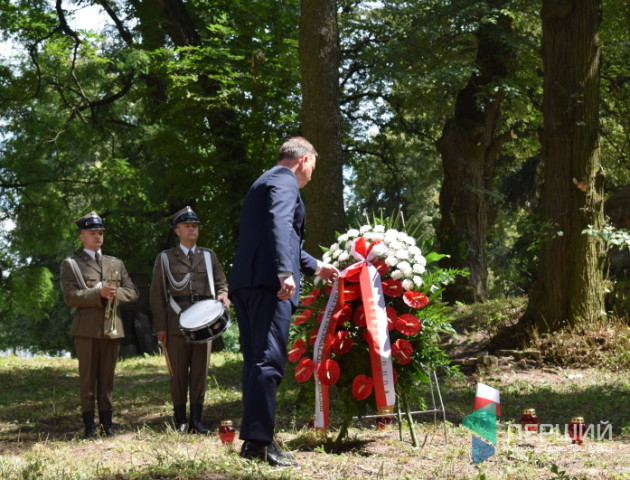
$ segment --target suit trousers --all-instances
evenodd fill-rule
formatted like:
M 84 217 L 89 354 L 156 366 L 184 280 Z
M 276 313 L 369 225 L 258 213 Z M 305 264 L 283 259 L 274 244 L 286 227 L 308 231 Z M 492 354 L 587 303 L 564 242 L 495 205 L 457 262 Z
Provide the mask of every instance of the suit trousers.
M 98 404 L 98 410 L 112 410 L 114 373 L 120 347 L 120 339 L 113 339 L 97 338 L 74 336 L 75 349 L 79 363 L 80 396 L 82 412 L 95 411 L 95 399 Z
M 268 287 L 252 287 L 237 289 L 232 295 L 240 332 L 240 343 L 243 356 L 243 415 L 239 436 L 243 440 L 269 442 L 273 440 L 275 424 L 276 394 L 284 374 L 287 358 L 287 346 L 292 313 L 294 309 L 290 301 L 280 301 L 277 297 L 277 292 Z
M 185 337 L 181 335 L 169 334 L 167 338 L 167 348 L 173 373 L 170 383 L 173 406 L 186 405 L 188 393 L 190 393 L 190 404 L 203 404 L 205 395 L 211 346 L 212 342 L 202 343 L 191 343 L 186 341 Z

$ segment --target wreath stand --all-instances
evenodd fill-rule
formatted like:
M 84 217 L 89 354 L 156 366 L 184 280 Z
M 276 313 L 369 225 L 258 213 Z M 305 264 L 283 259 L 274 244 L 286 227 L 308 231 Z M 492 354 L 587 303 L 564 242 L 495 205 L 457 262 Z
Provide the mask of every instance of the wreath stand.
M 390 415 L 367 415 L 361 418 L 365 418 L 398 417 L 401 439 L 402 441 L 402 417 L 406 414 L 412 437 L 412 442 L 414 447 L 424 447 L 425 443 L 426 445 L 428 434 L 425 438 L 421 446 L 418 443 L 413 425 L 413 415 L 433 414 L 434 424 L 438 423 L 438 414 L 440 414 L 444 432 L 445 445 L 448 445 L 446 418 L 446 413 L 437 375 L 435 370 L 431 370 L 428 375 L 432 404 L 432 408 L 425 410 L 418 410 L 412 411 L 405 406 L 405 411 L 400 410 L 400 399 L 407 405 L 406 397 L 399 398 L 398 407 L 398 412 Z M 436 395 L 439 402 L 439 408 L 436 402 Z

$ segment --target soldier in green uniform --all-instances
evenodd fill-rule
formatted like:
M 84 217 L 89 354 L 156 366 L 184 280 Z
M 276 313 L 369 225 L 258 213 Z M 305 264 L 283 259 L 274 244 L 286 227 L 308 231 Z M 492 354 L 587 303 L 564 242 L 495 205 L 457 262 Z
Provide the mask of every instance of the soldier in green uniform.
M 65 259 L 61 265 L 61 287 L 65 303 L 76 310 L 71 332 L 74 337 L 74 344 L 79 363 L 80 395 L 85 439 L 96 436 L 95 415 L 95 404 L 98 403 L 99 421 L 106 436 L 113 436 L 112 419 L 112 398 L 114 374 L 120 346 L 120 342 L 124 335 L 123 325 L 117 307 L 138 300 L 138 291 L 130 278 L 122 261 L 115 257 L 102 254 L 101 249 L 104 239 L 105 227 L 101 218 L 93 211 L 74 222 L 79 227 L 79 236 L 82 246 L 73 256 Z
M 168 262 L 164 262 L 162 253 L 156 257 L 150 291 L 150 303 L 153 316 L 153 323 L 158 339 L 165 348 L 172 373 L 170 384 L 176 430 L 181 433 L 185 432 L 207 434 L 211 433 L 201 422 L 211 347 L 211 342 L 203 343 L 189 343 L 180 330 L 179 313 L 199 301 L 213 298 L 207 268 L 211 268 L 216 298 L 224 304 L 225 308 L 230 307 L 227 295 L 228 286 L 220 261 L 213 251 L 196 245 L 199 234 L 199 218 L 190 207 L 186 207 L 169 217 L 180 244 L 163 252 Z M 188 395 L 190 395 L 190 419 L 187 425 L 186 410 Z M 207 267 L 204 251 L 209 253 L 210 263 Z

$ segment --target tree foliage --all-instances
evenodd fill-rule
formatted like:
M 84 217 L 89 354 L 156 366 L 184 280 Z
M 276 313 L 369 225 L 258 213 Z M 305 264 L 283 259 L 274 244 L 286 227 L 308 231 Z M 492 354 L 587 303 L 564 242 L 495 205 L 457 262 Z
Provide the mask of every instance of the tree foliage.
M 6 0 L 0 16 L 0 39 L 12 48 L 0 62 L 0 234 L 1 342 L 54 350 L 68 345 L 69 314 L 56 288 L 59 262 L 79 246 L 73 220 L 91 210 L 99 211 L 108 223 L 105 251 L 123 258 L 130 272 L 147 276 L 157 253 L 175 242 L 166 220 L 169 214 L 189 203 L 202 218 L 200 245 L 214 248 L 229 271 L 241 199 L 255 177 L 274 163 L 280 140 L 308 130 L 302 107 L 302 67 L 318 53 L 311 39 L 304 49 L 308 58 L 299 59 L 299 23 L 321 25 L 319 5 L 302 18 L 299 0 L 161 0 L 157 1 L 87 0 Z M 536 279 L 542 251 L 552 228 L 541 208 L 541 186 L 546 175 L 542 165 L 543 87 L 541 1 L 395 0 L 337 0 L 337 18 L 329 11 L 327 21 L 339 23 L 339 55 L 323 59 L 330 74 L 338 60 L 341 152 L 325 113 L 310 117 L 309 133 L 328 142 L 336 162 L 333 175 L 314 174 L 322 183 L 305 191 L 310 216 L 319 217 L 318 236 L 325 213 L 324 191 L 338 192 L 343 174 L 345 216 L 333 225 L 361 223 L 365 213 L 388 214 L 397 210 L 420 221 L 419 238 L 445 243 L 440 234 L 439 196 L 446 173 L 461 173 L 462 165 L 443 168 L 437 144 L 449 119 L 455 116 L 458 95 L 471 85 L 475 87 L 468 104 L 486 116 L 494 98 L 501 98 L 501 110 L 492 129 L 497 134 L 510 131 L 514 136 L 496 156 L 490 181 L 470 188 L 471 198 L 486 201 L 489 212 L 486 238 L 475 245 L 471 255 L 486 255 L 489 296 L 527 293 Z M 601 49 L 601 160 L 607 192 L 613 193 L 629 182 L 628 149 L 630 64 L 628 60 L 629 4 L 623 0 L 602 0 Z M 508 73 L 479 84 L 483 68 L 478 58 L 480 30 L 495 28 L 508 19 L 512 28 L 492 38 L 515 52 Z M 100 12 L 101 31 L 82 30 L 76 20 L 86 7 Z M 27 313 L 30 292 L 37 292 L 38 299 Z M 310 105 L 317 105 L 318 87 L 310 93 Z M 31 333 L 41 328 L 48 336 Z

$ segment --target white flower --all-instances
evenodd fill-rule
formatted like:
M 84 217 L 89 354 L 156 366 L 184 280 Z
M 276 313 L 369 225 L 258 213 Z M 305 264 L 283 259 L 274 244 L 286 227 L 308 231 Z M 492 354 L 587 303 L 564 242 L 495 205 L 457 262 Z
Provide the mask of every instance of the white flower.
M 339 236 L 337 240 L 338 240 L 339 244 L 341 244 L 347 241 L 348 237 L 348 234 L 343 234 Z
M 417 263 L 416 262 L 413 266 L 413 273 L 422 274 L 426 271 L 426 269 L 424 265 Z
M 412 268 L 410 264 L 406 261 L 405 261 L 398 263 L 397 268 L 402 272 L 405 277 L 409 277 L 412 273 Z
M 394 229 L 389 229 L 385 232 L 386 234 L 386 236 L 390 236 L 395 237 L 398 235 L 398 231 Z
M 359 236 L 360 234 L 359 230 L 355 229 L 349 229 L 347 233 L 348 238 L 355 238 Z
M 334 251 L 339 249 L 340 248 L 338 244 L 336 243 L 335 243 L 331 245 L 329 249 L 330 252 L 334 252 Z
M 385 263 L 389 266 L 391 267 L 395 266 L 398 262 L 398 259 L 394 256 L 390 255 L 385 259 Z
M 322 261 L 325 263 L 330 263 L 331 259 L 332 260 L 331 256 L 330 251 L 329 252 L 325 252 L 322 256 Z
M 373 232 L 366 232 L 368 233 L 364 234 L 364 237 L 366 240 L 371 242 L 375 240 L 381 240 L 383 239 L 383 235 L 379 233 Z
M 323 279 L 320 278 L 322 277 L 316 276 L 314 282 L 314 286 L 320 286 L 318 285 L 323 284 Z
M 426 266 L 426 259 L 424 256 L 420 255 L 416 255 L 414 258 L 415 263 L 420 264 L 418 265 Z
M 422 278 L 419 276 L 414 276 L 413 278 L 413 282 L 417 288 L 421 288 L 423 283 Z
M 374 257 L 377 258 L 383 257 L 387 252 L 387 248 L 382 242 L 377 244 L 372 248 L 371 252 Z
M 410 255 L 414 256 L 421 255 L 421 249 L 414 245 L 412 246 L 410 246 L 408 250 L 410 254 Z
M 377 225 L 375 226 L 374 227 L 374 232 L 383 233 L 385 232 L 385 227 L 382 225 Z
M 410 246 L 415 246 L 416 242 L 414 238 L 408 235 L 406 235 L 405 238 L 402 239 L 402 241 Z
M 348 260 L 350 257 L 349 253 L 346 251 L 342 251 L 338 259 L 339 262 L 342 263 Z
M 408 254 L 407 250 L 403 249 L 399 249 L 395 251 L 395 256 L 398 258 L 402 260 L 404 260 L 408 258 Z
M 402 277 L 403 279 L 403 273 L 399 270 L 393 270 L 395 271 L 391 272 L 391 278 L 395 280 L 400 280 Z
M 406 279 L 402 281 L 402 287 L 407 291 L 412 290 L 414 286 L 414 282 L 413 281 L 409 279 Z
M 372 226 L 370 225 L 364 225 L 360 227 L 360 233 L 363 234 L 367 232 L 372 230 Z
M 390 249 L 396 251 L 401 249 L 404 248 L 404 245 L 398 241 L 396 241 L 389 243 L 389 245 L 388 245 Z

